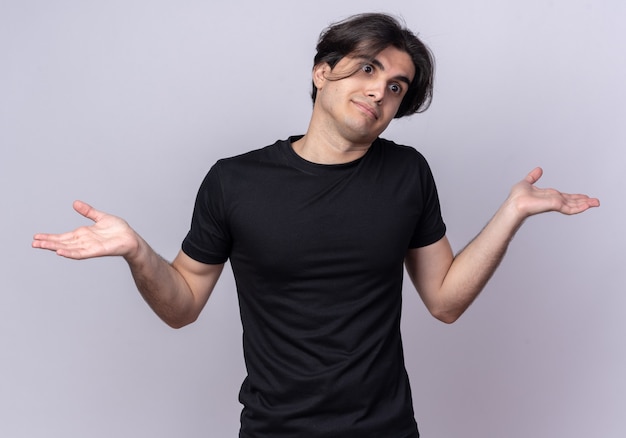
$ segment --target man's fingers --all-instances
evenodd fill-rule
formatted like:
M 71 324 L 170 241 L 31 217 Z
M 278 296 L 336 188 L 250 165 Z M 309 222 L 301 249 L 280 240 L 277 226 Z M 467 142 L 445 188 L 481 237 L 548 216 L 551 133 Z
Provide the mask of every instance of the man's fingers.
M 48 235 L 42 234 L 35 234 L 33 237 L 32 246 L 34 248 L 47 249 L 54 250 L 51 248 L 49 248 L 47 243 L 49 240 Z
M 570 213 L 568 214 L 574 214 L 582 212 L 590 208 L 597 207 L 601 204 L 597 198 L 590 198 L 589 196 L 581 194 L 565 194 L 564 197 L 566 201 L 566 208 L 568 208 Z
M 56 240 L 59 236 L 50 235 L 50 238 L 41 240 L 37 239 L 37 234 L 32 244 L 32 247 L 47 250 L 54 252 L 58 255 L 68 258 L 77 259 L 85 258 L 85 248 L 67 245 L 60 241 Z
M 537 182 L 541 177 L 543 173 L 543 171 L 541 167 L 537 167 L 531 171 L 525 178 L 525 181 L 532 185 L 533 184 Z
M 90 205 L 80 200 L 76 200 L 73 204 L 73 208 L 80 214 L 85 217 L 97 223 L 104 215 L 104 213 L 97 210 Z
M 59 234 L 36 233 L 33 237 L 32 247 L 56 251 L 63 245 L 69 242 L 75 241 L 79 236 L 85 227 L 81 227 L 73 231 Z M 95 209 L 88 204 L 77 199 L 73 204 L 73 208 L 81 215 L 97 223 L 105 214 Z
M 74 232 L 59 234 L 44 234 L 40 233 L 33 236 L 32 246 L 36 248 L 48 249 L 55 251 L 68 242 L 75 240 L 75 230 Z
M 88 255 L 93 244 L 89 239 L 85 240 L 85 233 L 86 227 L 82 227 L 71 232 L 60 234 L 36 234 L 33 238 L 32 247 L 53 251 L 62 256 L 77 259 L 84 258 Z

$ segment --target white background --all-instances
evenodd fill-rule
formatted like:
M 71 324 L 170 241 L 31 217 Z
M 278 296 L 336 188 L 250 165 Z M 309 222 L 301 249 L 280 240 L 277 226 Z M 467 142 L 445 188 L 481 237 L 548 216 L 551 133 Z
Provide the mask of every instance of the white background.
M 401 15 L 434 51 L 437 61 L 436 99 L 428 113 L 393 122 L 384 136 L 417 147 L 431 163 L 439 188 L 451 242 L 458 251 L 481 229 L 514 184 L 537 164 L 547 172 L 539 185 L 599 196 L 603 207 L 572 218 L 549 214 L 529 219 L 514 241 L 505 262 L 474 306 L 456 323 L 447 327 L 431 318 L 407 282 L 403 326 L 408 369 L 412 381 L 417 419 L 424 437 L 625 437 L 626 394 L 625 298 L 623 205 L 626 126 L 626 4 L 621 0 L 329 1 L 71 0 L 0 0 L 0 191 L 2 201 L 0 286 L 0 437 L 236 437 L 238 429 L 238 389 L 244 375 L 240 325 L 232 275 L 227 268 L 199 321 L 179 331 L 169 329 L 154 316 L 136 291 L 124 262 L 116 259 L 72 261 L 29 247 L 34 232 L 63 232 L 87 223 L 70 208 L 75 198 L 125 218 L 167 259 L 175 256 L 186 233 L 198 184 L 215 160 L 269 144 L 305 130 L 310 116 L 310 74 L 317 35 L 327 24 L 357 12 L 383 11 Z

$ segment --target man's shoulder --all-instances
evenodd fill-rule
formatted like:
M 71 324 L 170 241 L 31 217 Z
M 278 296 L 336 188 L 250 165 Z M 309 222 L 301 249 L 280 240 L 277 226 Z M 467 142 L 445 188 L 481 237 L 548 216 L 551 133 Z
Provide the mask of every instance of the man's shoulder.
M 232 156 L 219 159 L 216 164 L 220 167 L 226 167 L 233 166 L 233 167 L 250 165 L 271 164 L 286 162 L 291 160 L 290 156 L 294 153 L 291 148 L 291 144 L 303 136 L 301 135 L 293 135 L 284 139 L 280 139 L 271 144 L 265 146 Z
M 287 167 L 290 160 L 291 141 L 296 137 L 290 137 L 286 139 L 278 140 L 271 144 L 239 154 L 217 160 L 209 172 L 217 178 L 230 181 L 242 179 L 252 181 L 255 177 L 262 178 L 270 172 L 274 174 L 275 169 Z
M 401 161 L 408 161 L 412 162 L 416 161 L 426 163 L 426 160 L 423 154 L 415 148 L 415 147 L 397 143 L 394 141 L 382 138 L 378 138 L 377 141 L 380 151 L 385 154 Z
M 271 144 L 236 155 L 222 158 L 217 162 L 223 165 L 232 165 L 243 164 L 249 162 L 258 162 L 270 159 L 281 151 L 290 140 L 278 140 Z

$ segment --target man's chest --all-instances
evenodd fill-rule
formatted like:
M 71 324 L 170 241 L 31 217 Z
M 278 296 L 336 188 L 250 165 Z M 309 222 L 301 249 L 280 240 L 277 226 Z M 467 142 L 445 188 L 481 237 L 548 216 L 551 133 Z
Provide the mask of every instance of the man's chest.
M 257 182 L 227 201 L 227 208 L 233 241 L 233 258 L 241 257 L 252 260 L 267 269 L 280 270 L 295 264 L 309 266 L 315 265 L 344 263 L 355 269 L 368 269 L 398 262 L 402 260 L 421 213 L 421 206 L 414 196 L 391 187 L 365 179 L 347 178 L 305 178 L 300 181 L 292 179 L 287 183 L 268 180 Z

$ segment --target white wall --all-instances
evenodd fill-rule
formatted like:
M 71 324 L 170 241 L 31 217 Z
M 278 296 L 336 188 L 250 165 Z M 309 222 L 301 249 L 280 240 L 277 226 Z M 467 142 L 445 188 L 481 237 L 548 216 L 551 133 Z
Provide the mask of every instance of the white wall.
M 624 235 L 617 222 L 626 215 L 623 201 L 626 128 L 625 4 L 622 0 L 436 1 L 258 1 L 141 0 L 86 1 L 2 0 L 0 6 L 0 188 L 3 201 L 0 277 L 0 437 L 234 437 L 238 431 L 237 391 L 244 372 L 240 343 L 241 330 L 231 273 L 226 271 L 198 323 L 176 332 L 164 326 L 142 302 L 122 260 L 104 259 L 76 262 L 29 248 L 34 232 L 62 232 L 86 223 L 70 209 L 77 198 L 125 218 L 165 257 L 174 257 L 187 230 L 196 189 L 213 161 L 305 131 L 311 107 L 309 96 L 311 60 L 319 31 L 331 22 L 357 12 L 383 11 L 401 14 L 434 50 L 438 66 L 435 101 L 427 113 L 395 122 L 384 136 L 418 147 L 429 160 L 435 173 L 452 244 L 459 249 L 477 233 L 507 194 L 509 187 L 538 164 L 547 172 L 539 185 L 601 197 L 603 207 L 576 217 L 546 215 L 530 219 L 515 240 L 504 263 L 477 303 L 454 325 L 446 326 L 431 319 L 407 283 L 403 326 L 408 368 L 412 379 L 418 423 L 425 437 L 625 437 L 623 417 L 626 395 Z

